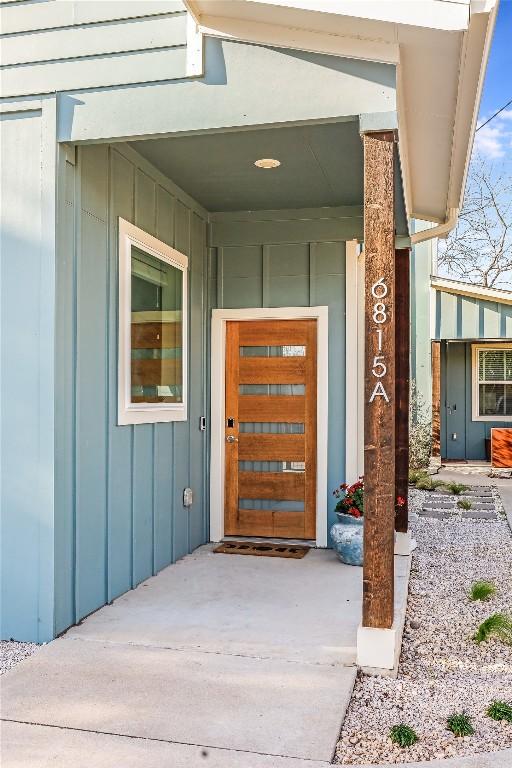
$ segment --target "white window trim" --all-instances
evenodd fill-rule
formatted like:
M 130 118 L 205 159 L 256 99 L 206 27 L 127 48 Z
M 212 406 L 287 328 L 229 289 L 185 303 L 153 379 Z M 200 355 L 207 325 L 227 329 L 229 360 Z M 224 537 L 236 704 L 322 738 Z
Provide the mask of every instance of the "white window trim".
M 230 309 L 212 309 L 211 350 L 211 450 L 210 475 L 210 540 L 214 542 L 222 541 L 224 534 L 225 411 L 225 357 L 226 325 L 227 321 L 271 320 L 317 319 L 317 483 L 316 506 L 316 546 L 327 547 L 327 477 L 328 455 L 327 451 L 328 421 L 328 306 L 301 307 Z
M 364 338 L 365 328 L 364 305 L 364 254 L 356 240 L 346 241 L 346 363 L 346 385 L 345 407 L 346 429 L 346 448 L 345 481 L 351 485 L 364 473 Z
M 188 391 L 187 382 L 188 360 L 188 257 L 142 230 L 124 219 L 119 218 L 119 267 L 118 390 L 118 425 L 187 421 L 187 409 Z M 131 403 L 131 249 L 132 245 L 181 270 L 183 275 L 182 318 L 183 345 L 182 350 L 182 381 L 183 403 Z
M 508 349 L 512 349 L 512 343 L 491 343 L 487 344 L 472 344 L 472 421 L 497 422 L 512 422 L 512 415 L 498 416 L 500 415 L 479 415 L 479 387 L 478 364 L 478 354 L 480 350 L 491 349 L 499 350 Z

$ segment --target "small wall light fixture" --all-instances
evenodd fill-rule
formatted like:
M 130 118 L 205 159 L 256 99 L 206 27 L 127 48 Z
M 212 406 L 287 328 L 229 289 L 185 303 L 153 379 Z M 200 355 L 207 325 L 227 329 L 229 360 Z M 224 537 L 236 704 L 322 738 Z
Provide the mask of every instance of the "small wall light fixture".
M 271 169 L 279 167 L 281 164 L 279 160 L 270 158 L 261 158 L 263 159 L 256 160 L 254 164 L 256 167 L 264 169 Z

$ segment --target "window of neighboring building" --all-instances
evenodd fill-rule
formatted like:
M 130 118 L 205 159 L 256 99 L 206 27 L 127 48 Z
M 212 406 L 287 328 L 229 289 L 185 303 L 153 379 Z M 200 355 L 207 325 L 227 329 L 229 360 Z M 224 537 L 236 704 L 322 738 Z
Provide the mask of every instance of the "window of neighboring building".
M 512 421 L 512 343 L 502 345 L 489 345 L 473 346 L 473 420 L 502 421 Z
M 119 371 L 118 424 L 127 424 L 182 421 L 187 419 L 187 354 L 187 278 L 188 260 L 186 256 L 126 221 L 119 218 Z

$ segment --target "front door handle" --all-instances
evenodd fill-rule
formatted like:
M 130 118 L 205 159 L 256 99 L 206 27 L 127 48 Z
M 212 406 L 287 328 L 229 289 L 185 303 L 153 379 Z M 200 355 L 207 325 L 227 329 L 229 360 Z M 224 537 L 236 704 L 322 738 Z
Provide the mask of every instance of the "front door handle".
M 231 443 L 233 443 L 238 442 L 238 438 L 233 435 L 228 435 L 226 438 L 226 442 Z

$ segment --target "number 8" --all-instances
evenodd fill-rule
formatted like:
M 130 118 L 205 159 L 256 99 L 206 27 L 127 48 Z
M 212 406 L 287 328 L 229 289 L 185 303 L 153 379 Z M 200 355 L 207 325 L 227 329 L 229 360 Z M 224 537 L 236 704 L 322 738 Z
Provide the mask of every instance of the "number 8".
M 384 303 L 379 302 L 374 305 L 373 314 L 373 319 L 375 323 L 380 324 L 384 323 L 387 319 L 386 308 Z

